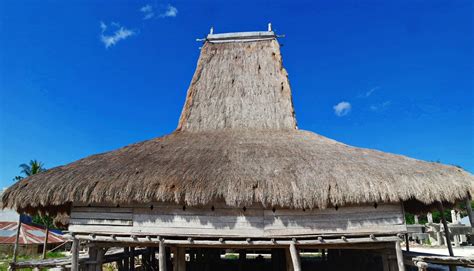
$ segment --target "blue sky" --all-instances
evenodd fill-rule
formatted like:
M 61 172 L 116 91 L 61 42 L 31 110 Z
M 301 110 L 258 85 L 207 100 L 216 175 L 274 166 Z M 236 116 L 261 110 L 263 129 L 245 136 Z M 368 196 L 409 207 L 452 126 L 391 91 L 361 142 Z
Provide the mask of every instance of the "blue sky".
M 172 132 L 176 126 L 199 53 L 199 44 L 195 39 L 204 37 L 212 25 L 217 32 L 264 30 L 270 21 L 277 33 L 287 35 L 281 41 L 284 64 L 289 73 L 299 127 L 353 145 L 406 155 L 420 159 L 459 165 L 474 173 L 474 52 L 473 5 L 471 1 L 174 1 L 20 1 L 6 0 L 0 2 L 0 185 L 8 187 L 19 170 L 18 165 L 31 159 L 39 159 L 48 168 L 68 163 L 89 155 L 110 150 Z

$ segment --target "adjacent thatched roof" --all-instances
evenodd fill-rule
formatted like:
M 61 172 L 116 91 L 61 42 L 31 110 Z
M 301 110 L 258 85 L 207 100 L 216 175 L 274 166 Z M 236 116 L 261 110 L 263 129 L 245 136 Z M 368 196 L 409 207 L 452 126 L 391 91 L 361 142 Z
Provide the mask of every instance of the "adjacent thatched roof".
M 474 176 L 456 167 L 426 162 L 373 150 L 352 147 L 307 131 L 297 130 L 287 75 L 282 65 L 278 42 L 272 39 L 260 41 L 245 41 L 216 43 L 206 42 L 203 47 L 196 71 L 192 80 L 177 131 L 169 135 L 135 144 L 113 151 L 88 157 L 67 165 L 54 168 L 16 183 L 4 193 L 3 200 L 6 206 L 29 212 L 40 210 L 58 211 L 67 210 L 72 202 L 91 203 L 120 203 L 166 201 L 190 205 L 199 205 L 221 200 L 232 206 L 245 206 L 256 202 L 268 206 L 278 206 L 294 208 L 321 208 L 351 204 L 371 204 L 377 202 L 405 202 L 408 207 L 426 207 L 438 201 L 452 203 L 464 198 L 474 191 Z

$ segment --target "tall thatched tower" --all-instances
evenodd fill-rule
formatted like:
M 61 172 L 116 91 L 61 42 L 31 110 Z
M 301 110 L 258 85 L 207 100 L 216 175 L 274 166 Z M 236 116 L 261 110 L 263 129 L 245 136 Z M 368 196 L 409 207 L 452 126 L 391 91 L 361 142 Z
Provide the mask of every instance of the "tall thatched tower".
M 101 248 L 111 246 L 159 248 L 159 270 L 166 270 L 167 248 L 172 248 L 176 271 L 196 264 L 199 257 L 211 260 L 212 248 L 271 249 L 275 270 L 286 268 L 301 269 L 299 251 L 303 249 L 365 249 L 383 257 L 399 248 L 399 234 L 405 233 L 404 209 L 427 210 L 440 203 L 449 204 L 470 196 L 473 191 L 473 176 L 455 167 L 421 161 L 402 156 L 348 146 L 297 127 L 288 77 L 283 65 L 278 40 L 272 31 L 207 35 L 176 131 L 169 135 L 127 146 L 117 150 L 88 157 L 67 165 L 54 168 L 16 183 L 3 194 L 4 205 L 26 213 L 47 212 L 51 214 L 65 212 L 71 215 L 69 229 L 76 243 L 87 242 Z M 191 260 L 184 262 L 186 252 Z

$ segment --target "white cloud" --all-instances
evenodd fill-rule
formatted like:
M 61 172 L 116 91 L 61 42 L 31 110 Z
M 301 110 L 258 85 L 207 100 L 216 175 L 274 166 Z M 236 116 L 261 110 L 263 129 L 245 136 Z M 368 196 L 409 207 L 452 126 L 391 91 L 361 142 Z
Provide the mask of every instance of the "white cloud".
M 178 13 L 178 9 L 175 7 L 171 5 L 168 5 L 168 6 L 165 12 L 161 14 L 160 13 L 160 17 L 176 17 Z
M 154 17 L 155 15 L 154 11 L 152 6 L 148 4 L 140 8 L 140 10 L 143 14 L 143 20 L 148 20 Z
M 379 104 L 375 104 L 370 106 L 370 110 L 375 111 L 380 111 L 386 109 L 391 103 L 391 101 L 386 101 L 384 102 Z
M 338 105 L 333 106 L 334 112 L 337 116 L 341 117 L 346 115 L 350 112 L 352 107 L 350 103 L 348 102 L 343 101 L 337 104 Z
M 100 22 L 101 34 L 100 39 L 105 46 L 105 48 L 108 48 L 118 43 L 119 41 L 127 39 L 127 38 L 136 34 L 134 31 L 121 26 L 117 23 L 110 24 L 116 28 L 115 32 L 112 33 L 114 34 L 106 34 L 105 32 L 107 31 L 108 27 L 104 22 Z
M 381 87 L 378 86 L 374 87 L 369 90 L 365 93 L 365 97 L 367 97 L 371 96 L 374 92 L 380 88 Z

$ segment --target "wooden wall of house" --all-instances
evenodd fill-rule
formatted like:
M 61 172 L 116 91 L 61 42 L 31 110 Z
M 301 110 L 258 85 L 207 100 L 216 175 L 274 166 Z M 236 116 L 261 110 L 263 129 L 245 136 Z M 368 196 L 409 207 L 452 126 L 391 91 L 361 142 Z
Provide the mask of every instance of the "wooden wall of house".
M 241 208 L 230 207 L 223 204 L 217 204 L 213 206 L 197 207 L 182 206 L 174 204 L 160 203 L 156 203 L 145 206 L 134 205 L 122 206 L 82 206 L 76 203 L 72 209 L 69 231 L 80 233 L 128 234 L 136 235 L 187 236 L 229 237 L 275 237 L 317 235 L 333 235 L 391 234 L 406 231 L 403 208 L 401 204 L 381 204 L 374 206 L 360 206 L 333 208 L 322 210 L 314 210 L 267 208 L 256 206 Z

